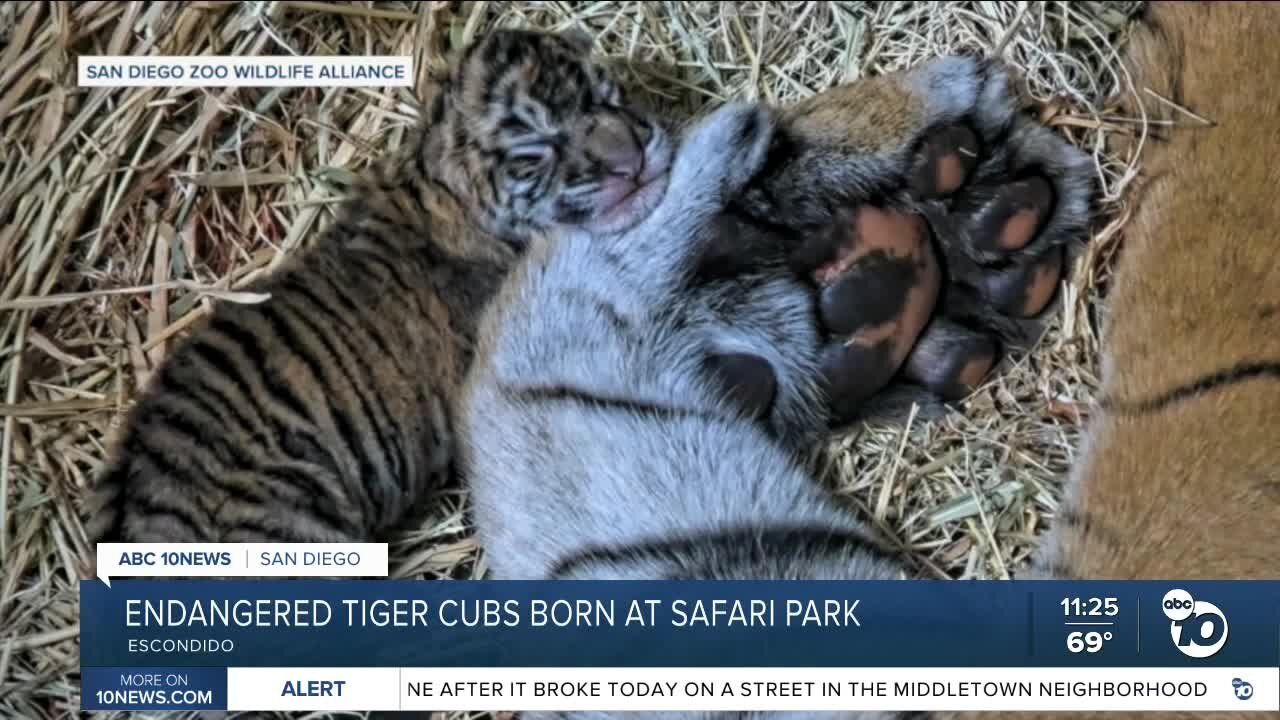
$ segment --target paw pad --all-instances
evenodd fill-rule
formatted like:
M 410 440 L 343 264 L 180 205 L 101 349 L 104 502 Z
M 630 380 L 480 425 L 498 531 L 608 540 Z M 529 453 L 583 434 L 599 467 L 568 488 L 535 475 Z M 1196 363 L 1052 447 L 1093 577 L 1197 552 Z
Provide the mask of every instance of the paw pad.
M 951 194 L 962 186 L 979 159 L 980 145 L 977 135 L 965 125 L 952 125 L 925 139 L 909 174 L 909 188 L 916 197 L 923 199 L 940 198 Z
M 1079 173 L 1079 166 L 1053 162 L 1052 154 L 1073 152 L 1061 139 L 1050 143 L 1043 134 L 1016 133 L 985 149 L 976 133 L 962 122 L 939 128 L 920 142 L 904 173 L 906 193 L 917 202 L 928 222 L 909 211 L 863 206 L 840 217 L 832 234 L 805 242 L 796 256 L 818 286 L 818 316 L 833 345 L 823 353 L 823 376 L 838 420 L 846 420 L 897 374 L 947 400 L 960 399 L 981 383 L 996 365 L 1008 329 L 1042 314 L 1054 298 L 1067 260 L 1062 247 L 1077 219 L 1064 224 L 1060 193 L 1077 192 L 1084 184 L 1063 182 L 1056 174 Z M 934 257 L 933 240 L 942 258 Z M 1046 152 L 1049 162 L 1037 162 Z

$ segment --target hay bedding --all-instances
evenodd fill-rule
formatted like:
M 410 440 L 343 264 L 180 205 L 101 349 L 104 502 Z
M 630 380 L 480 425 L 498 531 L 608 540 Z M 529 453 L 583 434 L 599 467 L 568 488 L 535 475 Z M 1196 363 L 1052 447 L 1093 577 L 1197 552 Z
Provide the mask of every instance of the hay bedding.
M 924 577 L 1007 577 L 1024 561 L 1049 520 L 1096 383 L 1097 305 L 1124 210 L 1122 191 L 1134 174 L 1134 160 L 1108 152 L 1107 136 L 1143 132 L 1145 124 L 1114 111 L 1115 94 L 1134 91 L 1118 68 L 1114 48 L 1137 3 L 587 2 L 512 3 L 100 2 L 0 4 L 0 516 L 0 717 L 58 717 L 78 709 L 77 581 L 89 552 L 78 517 L 80 502 L 121 412 L 174 341 L 216 301 L 237 301 L 237 288 L 313 237 L 346 185 L 376 154 L 399 143 L 416 111 L 411 92 L 395 90 L 261 89 L 250 90 L 81 89 L 74 86 L 77 54 L 414 54 L 420 91 L 448 49 L 497 24 L 588 29 L 624 76 L 667 114 L 684 117 L 725 99 L 751 97 L 788 103 L 845 80 L 896 69 L 954 50 L 998 53 L 1022 69 L 1047 122 L 1097 157 L 1101 212 L 1094 242 L 1066 284 L 1061 313 L 1038 349 L 942 419 L 864 427 L 836 440 L 826 458 L 834 488 L 907 549 Z M 465 526 L 463 492 L 453 491 L 421 529 L 394 543 L 396 574 L 407 577 L 478 577 L 485 571 Z

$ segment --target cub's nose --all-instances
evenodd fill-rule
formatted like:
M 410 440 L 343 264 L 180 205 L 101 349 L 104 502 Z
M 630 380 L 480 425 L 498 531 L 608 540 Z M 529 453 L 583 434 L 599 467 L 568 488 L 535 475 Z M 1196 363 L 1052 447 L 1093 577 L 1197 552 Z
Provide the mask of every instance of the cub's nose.
M 606 173 L 634 178 L 639 176 L 644 167 L 644 150 L 634 129 L 624 120 L 616 116 L 606 116 L 599 120 L 587 138 L 587 150 L 600 161 Z

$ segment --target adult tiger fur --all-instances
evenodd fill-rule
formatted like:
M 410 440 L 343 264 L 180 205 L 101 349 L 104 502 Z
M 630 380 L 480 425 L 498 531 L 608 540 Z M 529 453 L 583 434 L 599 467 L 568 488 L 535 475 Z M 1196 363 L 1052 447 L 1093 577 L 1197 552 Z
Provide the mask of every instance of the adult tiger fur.
M 1268 3 L 1154 3 L 1132 41 L 1130 55 L 1136 82 L 1210 119 L 1208 128 L 1164 108 L 1161 117 L 1178 121 L 1178 126 L 1151 140 L 1144 156 L 1147 180 L 1139 191 L 1108 301 L 1102 360 L 1101 406 L 1090 423 L 1087 444 L 1069 482 L 1067 497 L 1038 562 L 1041 571 L 1062 578 L 1280 578 L 1280 208 L 1268 190 L 1280 186 L 1280 170 L 1271 159 L 1280 149 L 1280 95 L 1271 76 L 1280 65 L 1280 6 Z
M 1145 180 L 1138 192 L 1109 297 L 1103 345 L 1101 399 L 1054 524 L 1035 561 L 1035 576 L 1059 579 L 1280 579 L 1280 208 L 1272 194 L 1280 184 L 1280 94 L 1274 76 L 1280 65 L 1280 4 L 1234 2 L 1151 2 L 1131 41 L 1128 60 L 1136 85 L 1210 120 L 1207 127 L 1163 103 L 1145 102 L 1147 112 L 1177 125 L 1149 140 L 1144 155 Z M 1120 716 L 1175 719 L 1259 717 L 1257 713 L 1153 713 Z M 1001 713 L 1000 718 L 1112 717 L 1116 714 Z

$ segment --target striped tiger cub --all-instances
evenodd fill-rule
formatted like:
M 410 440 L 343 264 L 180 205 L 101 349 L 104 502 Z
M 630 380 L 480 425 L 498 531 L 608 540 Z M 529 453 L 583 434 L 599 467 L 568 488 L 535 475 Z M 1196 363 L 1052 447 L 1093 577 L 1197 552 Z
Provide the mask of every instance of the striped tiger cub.
M 525 247 L 551 227 L 566 225 L 616 232 L 648 214 L 660 195 L 670 155 L 668 136 L 655 122 L 623 105 L 621 91 L 589 59 L 590 42 L 581 36 L 498 30 L 468 49 L 450 72 L 417 134 L 366 178 L 316 242 L 250 289 L 271 296 L 260 304 L 219 304 L 206 323 L 171 354 L 130 412 L 88 506 L 87 530 L 92 541 L 323 542 L 365 540 L 394 528 L 422 503 L 428 489 L 455 469 L 455 402 L 474 351 L 477 318 Z
M 651 216 L 617 238 L 569 231 L 511 275 L 483 322 L 476 360 L 463 400 L 464 467 L 473 492 L 477 533 L 496 579 L 824 579 L 896 579 L 905 567 L 860 518 L 830 497 L 790 449 L 725 397 L 716 374 L 700 371 L 729 335 L 747 357 L 769 357 L 780 394 L 824 382 L 824 339 L 813 319 L 809 291 L 777 288 L 766 324 L 728 312 L 690 322 L 683 280 L 723 238 L 722 214 L 751 217 L 751 203 L 778 201 L 808 185 L 815 199 L 835 188 L 850 198 L 870 190 L 853 212 L 834 210 L 836 228 L 800 239 L 795 255 L 840 264 L 877 256 L 913 273 L 914 288 L 928 282 L 930 257 L 906 253 L 921 237 L 917 216 L 896 206 L 917 207 L 938 231 L 963 230 L 940 239 L 946 256 L 1007 256 L 995 273 L 1044 265 L 1044 253 L 1080 236 L 1089 207 L 1089 162 L 1052 132 L 1015 112 L 1008 75 L 999 65 L 963 58 L 944 58 L 905 73 L 838 88 L 797 109 L 776 113 L 752 106 L 729 106 L 706 118 L 677 147 L 668 193 Z M 863 344 L 886 355 L 929 337 L 929 327 L 902 334 L 903 324 L 863 309 L 873 331 Z M 996 292 L 978 295 L 990 304 L 1033 315 L 1046 295 L 1031 278 L 1005 303 Z M 527 713 L 526 719 L 623 717 L 622 713 Z M 829 194 L 812 209 L 818 227 L 832 208 Z M 738 717 L 750 713 L 671 713 L 675 718 Z M 903 287 L 890 283 L 878 286 L 896 308 Z M 974 273 L 974 291 L 994 288 Z M 774 152 L 790 147 L 790 164 Z M 861 184 L 827 182 L 861 178 Z
M 690 313 L 685 283 L 703 260 L 771 202 L 798 212 L 806 183 L 816 228 L 787 249 L 823 270 L 880 258 L 882 275 L 863 273 L 848 291 L 871 290 L 845 356 L 911 361 L 913 340 L 928 344 L 933 325 L 880 316 L 881 308 L 901 309 L 911 290 L 945 280 L 930 254 L 910 252 L 928 240 L 916 211 L 930 219 L 947 261 L 984 256 L 1005 260 L 988 274 L 1014 273 L 1023 280 L 1016 293 L 978 273 L 945 277 L 972 279 L 975 302 L 1016 315 L 1035 315 L 1046 301 L 1036 266 L 1059 272 L 1054 251 L 1079 238 L 1088 215 L 1091 165 L 1081 153 L 1016 109 L 1009 76 L 999 64 L 953 56 L 901 73 L 834 89 L 796 108 L 775 112 L 752 106 L 730 106 L 702 120 L 677 147 L 668 192 L 653 214 L 619 237 L 567 231 L 514 272 L 487 313 L 461 411 L 466 476 L 471 484 L 476 530 L 496 579 L 822 579 L 899 577 L 903 568 L 859 519 L 826 494 L 785 441 L 807 430 L 770 434 L 722 390 L 723 362 L 707 371 L 706 358 L 737 349 L 740 365 L 771 379 L 780 401 L 826 383 L 825 342 L 808 287 L 775 284 L 768 296 L 772 312 L 743 316 L 732 305 L 715 314 Z M 825 289 L 818 296 L 818 315 L 841 306 Z M 988 357 L 971 355 L 984 373 Z

